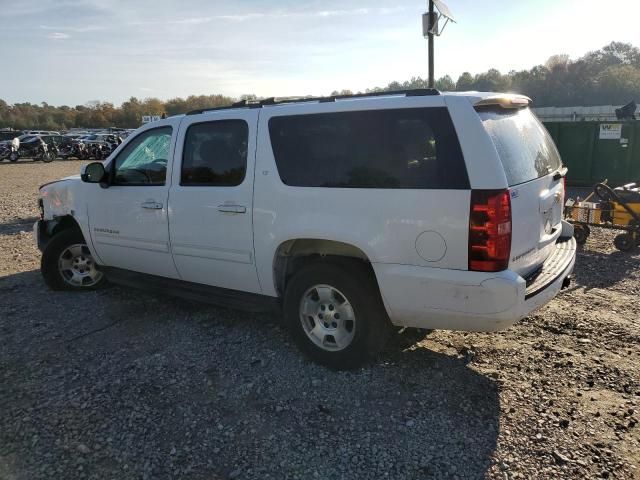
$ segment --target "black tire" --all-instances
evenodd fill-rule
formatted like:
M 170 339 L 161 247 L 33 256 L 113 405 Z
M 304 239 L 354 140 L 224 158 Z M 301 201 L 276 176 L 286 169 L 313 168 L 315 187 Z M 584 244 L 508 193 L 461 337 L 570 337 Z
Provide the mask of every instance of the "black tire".
M 18 153 L 16 152 L 12 152 L 9 156 L 9 160 L 14 163 L 18 161 L 20 157 Z
M 636 220 L 632 220 L 629 222 L 629 226 L 633 229 L 629 234 L 633 236 L 635 238 L 635 242 L 637 246 L 640 246 L 640 223 Z
M 590 228 L 585 225 L 574 225 L 574 237 L 579 245 L 584 245 L 586 242 L 590 234 Z
M 345 370 L 359 367 L 384 348 L 391 333 L 391 325 L 379 293 L 375 279 L 369 269 L 360 261 L 318 261 L 302 267 L 288 282 L 285 295 L 284 306 L 285 320 L 299 348 L 315 362 L 336 370 Z M 308 291 L 317 285 L 330 286 L 342 293 L 352 308 L 355 319 L 352 327 L 354 332 L 349 344 L 342 349 L 330 351 L 317 345 L 306 332 L 300 311 L 302 303 Z M 313 317 L 306 317 L 309 321 L 313 321 Z
M 632 235 L 628 233 L 624 233 L 619 235 L 615 237 L 614 242 L 614 246 L 619 250 L 623 252 L 628 252 L 636 247 L 636 243 Z
M 612 189 L 607 184 L 603 183 L 599 183 L 594 186 L 594 191 L 597 196 L 604 202 L 609 202 L 613 200 L 614 193 Z
M 55 235 L 47 244 L 43 252 L 41 260 L 41 272 L 45 282 L 48 287 L 53 290 L 79 291 L 86 290 L 94 290 L 102 287 L 106 285 L 106 279 L 101 273 L 99 280 L 95 283 L 84 282 L 80 285 L 70 283 L 60 269 L 59 264 L 61 257 L 70 246 L 77 245 L 83 245 L 83 257 L 89 258 L 89 263 L 95 268 L 95 262 L 92 258 L 82 234 L 78 229 L 66 229 Z
M 52 152 L 44 152 L 42 155 L 41 160 L 45 163 L 49 163 L 53 161 L 55 157 Z

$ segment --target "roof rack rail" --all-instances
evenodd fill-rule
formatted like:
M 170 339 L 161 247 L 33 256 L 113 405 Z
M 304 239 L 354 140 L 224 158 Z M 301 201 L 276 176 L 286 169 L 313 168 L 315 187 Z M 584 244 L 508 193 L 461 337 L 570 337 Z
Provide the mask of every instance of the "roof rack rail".
M 437 89 L 414 89 L 410 90 L 382 91 L 344 95 L 335 95 L 323 97 L 290 97 L 278 98 L 272 97 L 257 101 L 249 102 L 245 99 L 228 106 L 198 109 L 189 112 L 185 115 L 192 115 L 201 114 L 206 112 L 246 108 L 261 108 L 267 106 L 272 106 L 285 104 L 314 102 L 323 103 L 334 102 L 339 100 L 388 96 L 403 95 L 407 97 L 422 96 L 432 96 L 441 95 Z

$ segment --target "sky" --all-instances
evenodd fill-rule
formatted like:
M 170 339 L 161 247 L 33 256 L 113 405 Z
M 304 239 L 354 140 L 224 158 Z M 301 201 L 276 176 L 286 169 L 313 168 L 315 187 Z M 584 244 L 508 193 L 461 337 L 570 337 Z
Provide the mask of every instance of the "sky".
M 321 95 L 344 89 L 356 91 L 427 75 L 427 42 L 422 38 L 421 15 L 426 9 L 426 0 L 232 0 L 0 0 L 0 98 L 10 103 L 23 102 L 76 105 L 98 100 L 119 104 L 132 96 L 168 98 L 205 94 L 276 96 Z M 448 74 L 455 80 L 463 72 L 480 73 L 494 66 L 504 73 L 543 64 L 551 55 L 566 53 L 574 59 L 616 40 L 640 45 L 640 0 L 446 0 L 458 23 L 449 24 L 436 42 L 435 77 Z

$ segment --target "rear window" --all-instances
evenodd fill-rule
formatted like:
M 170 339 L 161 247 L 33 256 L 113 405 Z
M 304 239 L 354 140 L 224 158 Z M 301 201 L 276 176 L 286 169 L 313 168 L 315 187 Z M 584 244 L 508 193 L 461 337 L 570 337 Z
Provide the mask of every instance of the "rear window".
M 469 183 L 461 149 L 451 120 L 446 108 L 423 108 L 348 112 L 274 117 L 269 122 L 270 135 L 279 175 L 285 185 L 309 187 L 417 189 L 468 189 Z
M 529 108 L 516 110 L 506 109 L 498 109 L 482 110 L 478 112 L 485 128 L 492 139 L 504 168 L 507 179 L 510 186 L 527 182 L 547 175 L 559 169 L 562 165 L 558 151 L 552 139 L 544 127 Z

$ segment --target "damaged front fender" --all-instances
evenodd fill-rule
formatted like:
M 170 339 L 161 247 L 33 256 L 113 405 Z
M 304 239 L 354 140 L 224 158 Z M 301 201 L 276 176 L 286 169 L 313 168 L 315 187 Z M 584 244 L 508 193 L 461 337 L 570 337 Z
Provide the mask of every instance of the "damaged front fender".
M 89 244 L 90 240 L 86 204 L 82 201 L 84 184 L 77 175 L 42 185 L 39 190 L 40 196 L 38 200 L 41 218 L 34 226 L 34 239 L 39 249 L 43 250 L 50 239 L 60 231 L 70 228 L 76 228 L 80 230 Z
M 78 196 L 77 192 L 81 185 L 80 176 L 73 176 L 57 181 L 42 185 L 39 190 L 42 212 L 42 220 L 51 220 L 68 215 L 75 217 L 77 209 L 76 204 Z

